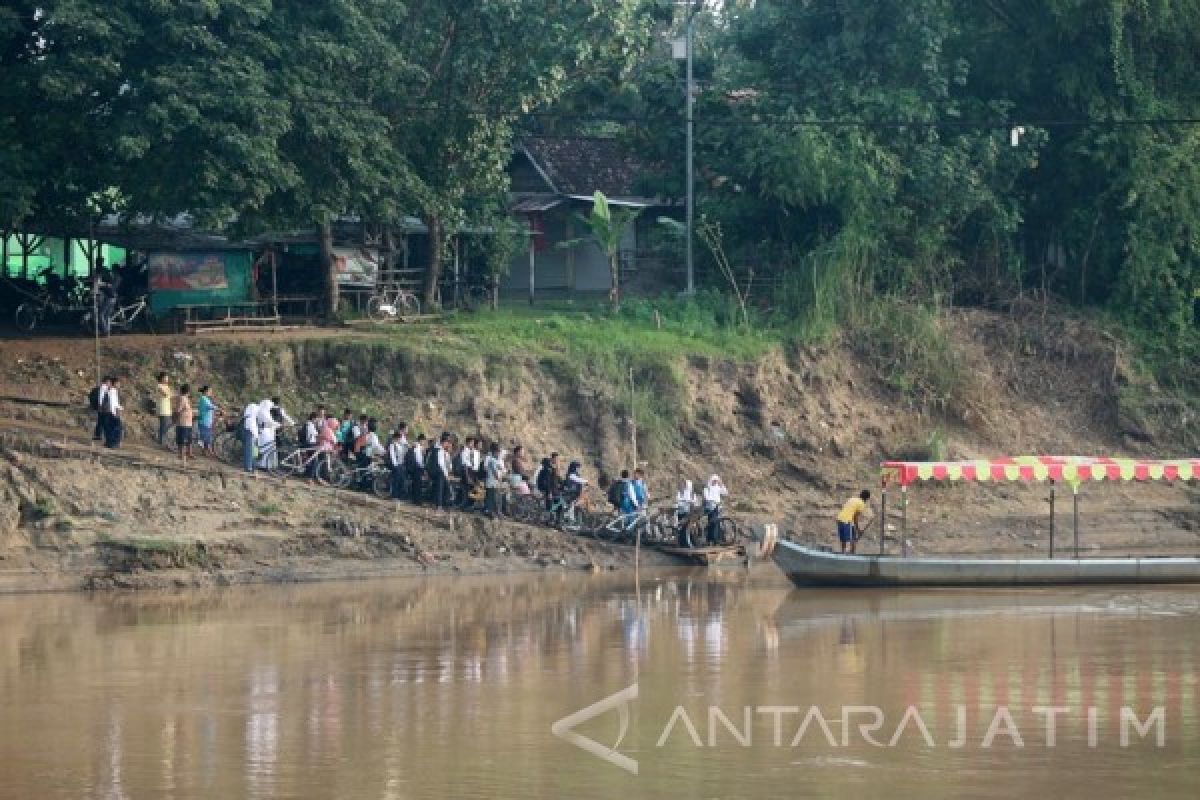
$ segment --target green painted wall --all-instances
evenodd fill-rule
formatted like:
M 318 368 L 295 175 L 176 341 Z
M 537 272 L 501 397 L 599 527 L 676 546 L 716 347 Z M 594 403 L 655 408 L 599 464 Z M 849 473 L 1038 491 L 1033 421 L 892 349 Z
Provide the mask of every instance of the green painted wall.
M 28 273 L 30 278 L 35 278 L 46 267 L 52 267 L 58 274 L 63 275 L 66 262 L 65 243 L 63 239 L 46 237 L 41 245 L 31 250 L 28 260 Z M 9 236 L 7 246 L 8 258 L 0 270 L 0 274 L 10 277 L 20 277 L 22 268 L 22 248 L 16 236 Z M 87 277 L 88 271 L 86 251 L 82 240 L 75 239 L 71 241 L 71 262 L 70 273 L 78 277 Z M 110 265 L 124 262 L 127 254 L 125 249 L 101 243 L 99 253 L 105 258 L 105 263 Z
M 226 287 L 217 289 L 155 289 L 151 284 L 150 295 L 150 308 L 156 314 L 168 312 L 180 305 L 216 305 L 227 303 L 247 302 L 253 299 L 253 254 L 249 251 L 225 251 L 218 254 L 224 262 Z M 152 253 L 148 255 L 152 263 L 156 254 Z

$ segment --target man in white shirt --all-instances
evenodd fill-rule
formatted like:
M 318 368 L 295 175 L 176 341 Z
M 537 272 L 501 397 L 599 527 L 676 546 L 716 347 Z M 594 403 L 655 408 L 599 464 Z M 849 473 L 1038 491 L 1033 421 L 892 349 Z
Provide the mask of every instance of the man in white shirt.
M 104 412 L 106 395 L 111 383 L 111 376 L 105 376 L 96 388 L 96 402 L 95 406 L 96 416 L 96 422 L 93 433 L 93 441 L 101 441 L 104 435 L 105 411 Z
M 446 504 L 448 488 L 448 478 L 451 472 L 452 465 L 448 449 L 451 436 L 447 433 L 443 433 L 434 449 L 435 460 L 433 474 L 431 478 L 434 505 L 437 511 L 443 511 Z
M 406 454 L 407 466 L 407 477 L 412 503 L 420 505 L 422 498 L 425 451 L 425 434 L 418 434 L 416 441 L 413 445 L 410 452 Z
M 470 507 L 470 494 L 477 481 L 477 474 L 475 464 L 475 437 L 467 437 L 457 457 L 456 471 L 460 480 L 460 490 L 459 505 L 464 508 Z
M 243 468 L 248 473 L 253 474 L 255 470 L 254 457 L 254 451 L 259 433 L 259 414 L 260 408 L 259 404 L 251 402 L 244 407 L 242 414 L 240 431 L 243 448 Z
M 405 458 L 408 448 L 403 431 L 399 429 L 394 431 L 387 449 L 387 461 L 390 471 L 390 494 L 392 498 L 398 500 L 403 497 L 405 488 Z
M 502 484 L 505 472 L 503 460 L 498 443 L 493 442 L 489 450 L 489 454 L 483 462 L 485 493 L 485 499 L 484 510 L 487 515 L 494 518 L 499 514 L 499 489 Z
M 101 406 L 105 415 L 105 446 L 114 449 L 119 447 L 123 438 L 123 429 L 122 408 L 119 395 L 120 383 L 120 377 L 113 377 L 110 382 L 109 388 L 104 394 L 104 398 Z

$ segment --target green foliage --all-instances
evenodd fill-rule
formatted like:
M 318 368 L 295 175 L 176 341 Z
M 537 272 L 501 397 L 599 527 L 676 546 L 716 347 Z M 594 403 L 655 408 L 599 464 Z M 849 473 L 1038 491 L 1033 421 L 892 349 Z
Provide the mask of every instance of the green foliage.
M 640 215 L 640 209 L 611 209 L 606 197 L 601 191 L 595 191 L 593 201 L 593 208 L 588 216 L 577 215 L 578 219 L 590 232 L 591 239 L 605 254 L 609 264 L 611 284 L 609 298 L 614 310 L 620 310 L 619 253 L 621 243 L 626 233 Z M 585 240 L 574 240 L 560 243 L 560 247 L 569 248 L 577 246 Z
M 917 407 L 955 415 L 970 423 L 971 412 L 979 406 L 971 365 L 943 328 L 943 319 L 936 308 L 915 305 L 894 299 L 869 301 L 856 310 L 848 321 L 847 338 L 860 357 L 876 369 L 891 385 Z
M 1020 0 L 869 0 L 763 1 L 725 5 L 698 27 L 697 68 L 705 87 L 696 100 L 700 211 L 723 224 L 730 262 L 771 282 L 774 305 L 797 320 L 804 336 L 825 336 L 850 322 L 848 310 L 880 297 L 936 306 L 949 303 L 1001 306 L 1031 290 L 1086 306 L 1106 308 L 1162 343 L 1178 366 L 1194 330 L 1191 293 L 1200 285 L 1197 127 L 1149 120 L 1191 120 L 1200 104 L 1193 56 L 1200 48 L 1200 3 L 1195 0 L 1052 0 L 1034 5 Z M 681 99 L 675 65 L 660 59 L 612 103 L 649 118 L 627 136 L 657 166 L 645 192 L 683 196 Z M 709 285 L 725 287 L 712 258 L 705 258 Z M 1014 148 L 1009 137 L 1017 125 L 1025 131 Z

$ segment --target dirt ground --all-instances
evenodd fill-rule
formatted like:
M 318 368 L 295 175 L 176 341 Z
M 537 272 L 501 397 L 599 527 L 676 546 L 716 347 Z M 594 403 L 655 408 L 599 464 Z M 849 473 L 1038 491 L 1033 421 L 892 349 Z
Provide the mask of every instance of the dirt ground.
M 435 361 L 379 349 L 371 332 L 309 329 L 272 334 L 115 337 L 102 343 L 99 363 L 124 374 L 129 446 L 115 454 L 91 446 L 85 397 L 94 380 L 95 356 L 90 338 L 0 339 L 0 564 L 0 589 L 167 586 L 417 573 L 619 568 L 631 564 L 632 552 L 548 531 L 460 514 L 441 515 L 356 494 L 267 479 L 249 480 L 234 470 L 203 461 L 185 467 L 149 444 L 152 418 L 144 409 L 159 368 L 196 385 L 209 381 L 231 406 L 266 393 L 283 395 L 294 416 L 321 401 L 332 409 L 369 407 L 386 420 L 403 418 L 425 430 L 449 429 L 523 443 L 535 458 L 553 450 L 581 459 L 591 475 L 610 475 L 620 468 L 627 432 L 606 408 L 531 361 L 515 356 L 499 375 L 480 366 L 445 369 Z M 687 396 L 680 398 L 680 447 L 647 465 L 653 496 L 665 501 L 681 478 L 720 473 L 732 490 L 730 513 L 748 525 L 773 521 L 793 540 L 830 545 L 837 506 L 858 489 L 877 486 L 880 459 L 920 455 L 935 432 L 949 459 L 1026 454 L 1183 456 L 1125 431 L 1116 399 L 1121 363 L 1104 340 L 1064 328 L 975 312 L 951 319 L 978 369 L 973 406 L 936 416 L 911 408 L 845 348 L 836 344 L 773 353 L 752 365 L 693 358 L 686 364 Z M 1049 487 L 1021 484 L 929 486 L 909 490 L 905 515 L 901 495 L 891 493 L 887 526 L 875 524 L 863 546 L 875 551 L 883 527 L 891 553 L 907 544 L 912 552 L 1041 554 L 1049 548 Z M 1200 551 L 1200 493 L 1195 486 L 1102 483 L 1085 486 L 1080 497 L 1080 547 L 1084 554 Z M 1061 490 L 1056 499 L 1056 543 L 1060 553 L 1073 548 L 1072 496 Z

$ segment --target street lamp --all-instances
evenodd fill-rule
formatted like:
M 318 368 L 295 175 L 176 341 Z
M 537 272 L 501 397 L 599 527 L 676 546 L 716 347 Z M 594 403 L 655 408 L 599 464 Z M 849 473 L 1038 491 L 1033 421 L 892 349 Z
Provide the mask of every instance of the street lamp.
M 673 58 L 686 61 L 686 264 L 686 295 L 691 296 L 695 291 L 694 254 L 694 108 L 695 94 L 693 64 L 695 20 L 698 12 L 703 8 L 702 0 L 686 3 L 687 12 L 686 33 L 682 39 L 676 39 L 672 44 Z

